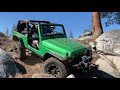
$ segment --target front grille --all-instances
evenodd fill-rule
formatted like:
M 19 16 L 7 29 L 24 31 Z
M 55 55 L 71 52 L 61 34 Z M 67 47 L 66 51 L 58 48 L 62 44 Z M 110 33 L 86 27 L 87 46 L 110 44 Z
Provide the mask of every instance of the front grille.
M 72 61 L 72 64 L 78 64 L 78 63 L 82 61 L 80 60 L 82 60 L 80 55 L 77 55 L 79 56 L 74 56 L 76 57 L 72 58 L 73 63 Z
M 82 61 L 82 58 L 80 57 L 84 56 L 85 52 L 85 49 L 83 49 L 81 50 L 75 51 L 74 54 L 74 58 L 72 58 L 72 62 L 73 60 L 72 64 L 77 64 Z

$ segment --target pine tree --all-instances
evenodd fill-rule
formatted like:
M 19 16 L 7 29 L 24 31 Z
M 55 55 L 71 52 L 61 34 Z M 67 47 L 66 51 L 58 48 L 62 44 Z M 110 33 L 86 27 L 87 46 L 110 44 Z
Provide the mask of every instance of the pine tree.
M 74 37 L 73 38 L 73 34 L 70 30 L 70 33 L 69 38 L 73 39 Z
M 12 34 L 16 27 L 15 23 L 12 28 L 11 33 L 9 36 L 12 37 L 13 35 Z
M 105 22 L 106 26 L 108 26 L 114 24 L 118 24 L 119 26 L 120 22 L 120 12 L 92 12 L 92 30 L 93 36 L 95 39 L 100 36 L 103 32 L 103 30 L 101 22 L 101 18 L 105 18 L 108 20 Z
M 7 27 L 5 27 L 4 34 L 7 36 L 9 36 L 9 31 Z

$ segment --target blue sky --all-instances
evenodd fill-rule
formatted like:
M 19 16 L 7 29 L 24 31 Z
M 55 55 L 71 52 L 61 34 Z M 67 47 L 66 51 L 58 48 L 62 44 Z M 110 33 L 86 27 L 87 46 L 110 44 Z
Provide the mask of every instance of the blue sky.
M 84 30 L 90 26 L 92 21 L 92 13 L 90 12 L 0 12 L 0 32 L 4 32 L 5 28 L 7 27 L 9 31 L 10 32 L 11 32 L 13 24 L 16 24 L 18 20 L 26 20 L 30 19 L 35 20 L 47 20 L 55 23 L 59 23 L 63 24 L 66 30 L 67 34 L 68 37 L 70 33 L 71 30 L 73 33 L 74 38 L 76 38 L 82 34 Z M 106 19 L 102 19 L 103 30 L 104 32 L 108 31 L 112 29 L 120 29 L 120 25 L 112 25 L 108 27 L 105 27 L 105 26 L 104 22 L 105 24 Z

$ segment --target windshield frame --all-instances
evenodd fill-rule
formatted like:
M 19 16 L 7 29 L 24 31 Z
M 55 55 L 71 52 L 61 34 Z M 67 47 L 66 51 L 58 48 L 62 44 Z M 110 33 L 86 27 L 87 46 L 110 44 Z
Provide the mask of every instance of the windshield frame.
M 55 36 L 59 35 L 63 35 L 66 36 L 66 34 L 64 26 L 61 24 L 40 24 L 41 34 L 43 37 L 46 36 L 52 36 L 56 35 Z M 42 26 L 61 26 L 63 31 L 63 34 L 56 34 L 47 35 L 43 35 L 42 28 Z

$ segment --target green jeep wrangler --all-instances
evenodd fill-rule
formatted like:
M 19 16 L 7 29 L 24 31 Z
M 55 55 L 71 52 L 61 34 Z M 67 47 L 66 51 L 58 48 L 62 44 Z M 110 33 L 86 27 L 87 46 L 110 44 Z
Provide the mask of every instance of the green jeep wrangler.
M 48 21 L 27 20 L 19 20 L 17 25 L 15 29 L 13 31 L 13 40 L 16 41 L 18 46 L 15 46 L 15 49 L 17 54 L 22 61 L 26 56 L 25 48 L 31 51 L 41 58 L 40 60 L 42 60 L 44 68 L 43 66 L 43 69 L 44 73 L 52 74 L 54 76 L 58 78 L 64 78 L 68 75 L 71 68 L 78 68 L 82 70 L 89 70 L 89 68 L 91 60 L 91 50 L 74 40 L 67 38 L 65 30 L 63 25 L 62 24 L 58 24 L 52 23 Z M 38 47 L 35 47 L 37 46 L 33 44 L 33 40 L 32 35 L 34 31 L 32 27 L 35 25 L 37 25 L 38 31 L 37 30 L 38 38 Z

